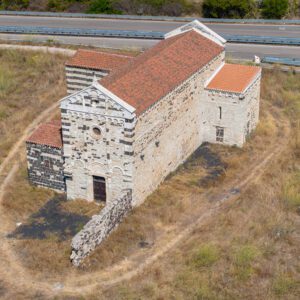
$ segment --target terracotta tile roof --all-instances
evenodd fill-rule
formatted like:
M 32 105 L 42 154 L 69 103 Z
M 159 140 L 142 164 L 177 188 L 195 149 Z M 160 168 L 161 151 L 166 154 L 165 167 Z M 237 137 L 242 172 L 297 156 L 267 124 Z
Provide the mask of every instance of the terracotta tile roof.
M 88 50 L 79 49 L 76 53 L 71 59 L 66 62 L 66 66 L 80 67 L 85 68 L 89 68 L 99 70 L 104 70 L 111 71 L 121 66 L 126 63 L 134 57 L 124 55 L 108 53 Z
M 157 101 L 178 86 L 196 72 L 203 67 L 225 49 L 200 34 L 192 30 L 164 40 L 137 57 L 131 60 L 130 62 L 101 80 L 100 84 L 125 101 L 136 109 L 136 115 L 140 114 Z
M 59 120 L 54 120 L 47 123 L 41 124 L 33 133 L 27 140 L 26 142 L 49 146 L 58 148 L 62 148 L 63 144 L 62 145 L 61 125 L 61 121 Z
M 225 64 L 213 78 L 208 84 L 206 88 L 209 89 L 230 92 L 238 93 L 242 93 L 254 79 L 261 70 L 261 67 L 232 64 Z

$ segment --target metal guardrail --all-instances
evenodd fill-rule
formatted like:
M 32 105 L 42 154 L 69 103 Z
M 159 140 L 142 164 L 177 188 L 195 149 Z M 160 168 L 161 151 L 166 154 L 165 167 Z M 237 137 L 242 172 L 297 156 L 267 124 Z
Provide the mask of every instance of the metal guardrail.
M 150 16 L 128 15 L 104 14 L 95 14 L 73 13 L 65 13 L 43 12 L 21 11 L 0 11 L 0 15 L 30 16 L 51 17 L 77 18 L 88 18 L 111 19 L 141 20 L 166 21 L 184 22 L 188 22 L 192 21 L 196 19 L 204 23 L 227 23 L 256 24 L 274 24 L 283 25 L 296 24 L 300 25 L 300 20 L 284 20 L 250 19 L 225 19 L 207 18 L 179 17 L 157 16 Z
M 70 36 L 79 36 L 102 37 L 130 38 L 149 39 L 163 39 L 164 34 L 163 32 L 141 31 L 112 30 L 85 29 L 75 28 L 57 28 L 45 27 L 23 26 L 0 26 L 0 33 L 23 34 L 53 35 Z
M 146 39 L 156 40 L 163 39 L 164 35 L 164 32 L 148 31 L 137 31 L 115 30 L 82 29 L 78 28 L 57 28 L 45 27 L 23 26 L 0 26 L 0 33 L 21 34 L 51 35 L 72 36 L 106 37 L 123 38 Z M 300 46 L 300 38 L 292 38 L 269 36 L 251 36 L 229 35 L 222 35 L 228 42 L 235 43 L 262 44 L 285 45 Z
M 296 58 L 288 58 L 270 57 L 263 57 L 261 61 L 262 63 L 277 64 L 281 64 L 291 66 L 299 66 L 300 68 L 300 59 Z
M 300 38 L 291 38 L 283 37 L 267 36 L 263 36 L 239 35 L 222 35 L 228 42 L 235 43 L 259 44 L 283 45 L 300 46 Z

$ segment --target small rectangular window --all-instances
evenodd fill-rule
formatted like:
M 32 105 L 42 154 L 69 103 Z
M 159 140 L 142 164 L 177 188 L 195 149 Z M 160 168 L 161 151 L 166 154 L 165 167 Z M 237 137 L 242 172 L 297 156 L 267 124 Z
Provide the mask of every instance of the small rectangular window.
M 219 106 L 219 119 L 222 119 L 222 108 L 223 107 Z
M 223 142 L 224 138 L 224 128 L 222 127 L 216 127 L 216 141 L 219 142 Z

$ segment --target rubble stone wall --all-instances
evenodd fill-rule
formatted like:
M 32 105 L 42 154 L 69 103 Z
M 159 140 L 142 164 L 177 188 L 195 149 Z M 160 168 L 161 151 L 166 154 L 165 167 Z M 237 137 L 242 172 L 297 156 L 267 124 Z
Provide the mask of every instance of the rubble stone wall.
M 51 188 L 55 190 L 61 191 L 65 191 L 65 186 L 63 164 L 63 158 L 62 149 L 54 147 L 32 143 L 27 142 L 26 145 L 27 152 L 28 174 L 29 180 L 32 184 L 44 187 Z
M 74 266 L 79 266 L 83 259 L 89 255 L 102 241 L 106 239 L 113 229 L 115 229 L 126 215 L 132 208 L 131 204 L 132 200 L 131 192 L 129 189 L 126 193 L 110 203 L 111 204 L 106 205 L 99 215 L 95 215 L 73 239 L 72 238 L 72 245 L 71 243 L 72 251 L 70 258 Z

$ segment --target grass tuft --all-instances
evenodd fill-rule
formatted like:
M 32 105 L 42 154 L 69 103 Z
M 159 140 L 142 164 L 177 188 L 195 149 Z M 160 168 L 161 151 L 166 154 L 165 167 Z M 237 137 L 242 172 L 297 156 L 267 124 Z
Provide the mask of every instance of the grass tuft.
M 282 196 L 284 203 L 287 207 L 288 209 L 292 209 L 293 210 L 300 207 L 300 172 L 298 171 L 289 178 L 287 180 L 284 184 L 283 187 Z
M 253 263 L 256 257 L 258 257 L 259 253 L 259 252 L 256 247 L 250 245 L 246 245 L 239 248 L 238 248 L 234 254 L 233 260 L 234 264 L 234 272 L 238 279 L 241 280 L 246 280 L 250 278 L 253 273 L 252 263 Z
M 288 294 L 290 295 L 295 293 L 299 288 L 300 284 L 293 278 L 286 274 L 281 274 L 274 280 L 272 288 L 273 288 L 273 292 L 278 296 L 284 296 Z
M 192 265 L 196 267 L 197 268 L 205 267 L 209 267 L 211 266 L 218 261 L 220 257 L 218 249 L 217 250 L 216 246 L 208 244 L 204 244 L 206 245 L 203 245 L 199 248 L 192 261 Z

